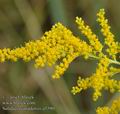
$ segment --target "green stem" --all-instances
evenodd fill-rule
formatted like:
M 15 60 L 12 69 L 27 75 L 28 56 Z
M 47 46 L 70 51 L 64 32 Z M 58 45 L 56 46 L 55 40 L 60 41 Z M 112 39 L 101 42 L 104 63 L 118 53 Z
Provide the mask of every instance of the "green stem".
M 120 65 L 120 62 L 119 62 L 115 60 L 109 59 L 111 61 L 109 62 L 115 64 Z M 93 55 L 88 55 L 91 57 L 96 59 L 100 59 L 100 57 Z
M 117 64 L 120 65 L 120 62 L 113 60 L 110 59 L 111 63 Z

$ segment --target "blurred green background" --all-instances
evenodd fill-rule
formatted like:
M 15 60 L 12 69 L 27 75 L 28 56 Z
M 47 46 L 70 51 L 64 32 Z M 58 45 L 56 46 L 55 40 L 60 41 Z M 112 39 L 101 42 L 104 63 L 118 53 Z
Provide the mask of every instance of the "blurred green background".
M 96 64 L 97 66 L 97 61 L 93 60 L 89 60 L 85 61 L 84 59 L 80 58 L 76 58 L 72 63 L 69 68 L 65 73 L 63 77 L 59 80 L 54 80 L 51 78 L 52 68 L 47 68 L 37 70 L 33 67 L 33 63 L 25 63 L 22 61 L 16 62 L 18 63 L 8 62 L 0 64 L 0 114 L 95 114 L 95 110 L 97 106 L 102 106 L 111 103 L 109 102 L 116 97 L 120 94 L 110 94 L 109 92 L 103 91 L 103 96 L 96 102 L 92 102 L 92 90 L 88 90 L 74 96 L 70 92 L 73 85 L 76 85 L 76 81 L 79 75 L 84 78 L 92 74 L 95 70 Z M 48 30 L 57 22 L 61 22 L 71 30 L 77 35 L 84 39 L 84 38 L 80 33 L 75 23 L 75 17 L 78 16 L 83 18 L 87 24 L 89 24 L 95 33 L 99 36 L 101 41 L 104 41 L 100 31 L 99 27 L 96 21 L 96 14 L 100 8 L 105 8 L 107 18 L 109 19 L 109 22 L 112 27 L 112 31 L 116 36 L 116 40 L 120 40 L 120 0 L 0 0 L 0 48 L 8 47 L 13 48 L 22 45 L 26 42 L 30 40 L 40 39 L 44 32 Z M 9 106 L 9 104 L 4 105 L 3 102 L 10 102 L 9 96 L 15 97 L 20 96 L 34 96 L 33 101 L 37 104 L 31 106 L 39 107 L 53 107 L 53 109 L 42 110 L 36 111 L 21 111 L 3 110 L 2 107 L 5 106 Z M 26 107 L 30 107 L 31 105 L 23 105 Z

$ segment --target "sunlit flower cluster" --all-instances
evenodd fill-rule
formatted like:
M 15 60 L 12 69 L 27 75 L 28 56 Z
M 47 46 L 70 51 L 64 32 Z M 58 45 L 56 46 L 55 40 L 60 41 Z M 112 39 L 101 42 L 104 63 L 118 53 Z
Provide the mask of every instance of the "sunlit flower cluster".
M 118 99 L 115 99 L 112 103 L 111 107 L 107 107 L 107 106 L 100 108 L 102 107 L 98 107 L 96 111 L 97 113 L 98 114 L 119 114 L 120 110 L 120 98 L 116 98 Z

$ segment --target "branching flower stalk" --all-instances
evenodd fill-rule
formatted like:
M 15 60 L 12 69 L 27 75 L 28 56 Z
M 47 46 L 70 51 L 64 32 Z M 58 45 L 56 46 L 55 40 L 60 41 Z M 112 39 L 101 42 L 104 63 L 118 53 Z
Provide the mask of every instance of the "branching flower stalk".
M 94 90 L 93 96 L 93 100 L 96 101 L 102 94 L 101 92 L 104 88 L 104 90 L 108 90 L 113 93 L 114 92 L 120 92 L 120 81 L 112 78 L 115 74 L 120 73 L 120 63 L 117 59 L 117 54 L 120 53 L 120 43 L 115 41 L 114 35 L 112 34 L 110 30 L 110 26 L 108 25 L 108 21 L 105 17 L 105 13 L 104 9 L 100 9 L 100 10 L 97 15 L 98 19 L 97 20 L 99 23 L 101 27 L 101 31 L 104 37 L 104 44 L 101 43 L 98 38 L 96 34 L 94 34 L 89 26 L 85 24 L 85 23 L 82 18 L 76 17 L 76 22 L 80 31 L 84 35 L 88 38 L 89 42 L 89 44 L 82 40 L 78 37 L 74 36 L 72 32 L 60 23 L 55 24 L 50 31 L 46 32 L 42 38 L 38 40 L 28 42 L 23 46 L 13 49 L 8 48 L 0 49 L 0 62 L 2 63 L 9 60 L 15 62 L 21 59 L 24 61 L 28 62 L 32 60 L 33 62 L 34 60 L 34 66 L 37 68 L 45 67 L 46 65 L 51 66 L 55 66 L 55 72 L 52 76 L 52 78 L 57 79 L 61 77 L 67 69 L 72 61 L 76 58 L 80 56 L 84 57 L 86 59 L 93 58 L 99 60 L 96 70 L 97 71 L 87 78 L 83 79 L 80 77 L 78 78 L 77 85 L 73 87 L 72 88 L 71 92 L 74 94 L 79 93 L 83 90 L 90 88 Z M 120 104 L 115 101 L 112 106 L 111 109 L 106 108 L 108 107 L 102 108 L 98 108 L 96 112 L 99 114 L 118 114 L 118 111 L 120 111 Z M 117 66 L 119 67 L 114 67 L 113 64 L 119 65 Z M 112 111 L 117 108 L 116 112 Z M 106 53 L 103 51 L 105 49 Z M 57 65 L 58 61 L 60 61 L 59 64 L 58 63 Z M 107 48 L 104 47 L 106 46 Z

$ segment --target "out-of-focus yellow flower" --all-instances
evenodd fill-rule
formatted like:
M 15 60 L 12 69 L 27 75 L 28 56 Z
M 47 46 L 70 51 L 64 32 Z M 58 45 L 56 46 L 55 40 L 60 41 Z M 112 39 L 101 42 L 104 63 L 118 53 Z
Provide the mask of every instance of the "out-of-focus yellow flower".
M 120 98 L 116 99 L 112 102 L 112 103 L 111 107 L 98 107 L 96 111 L 97 113 L 98 114 L 119 114 L 120 110 Z

